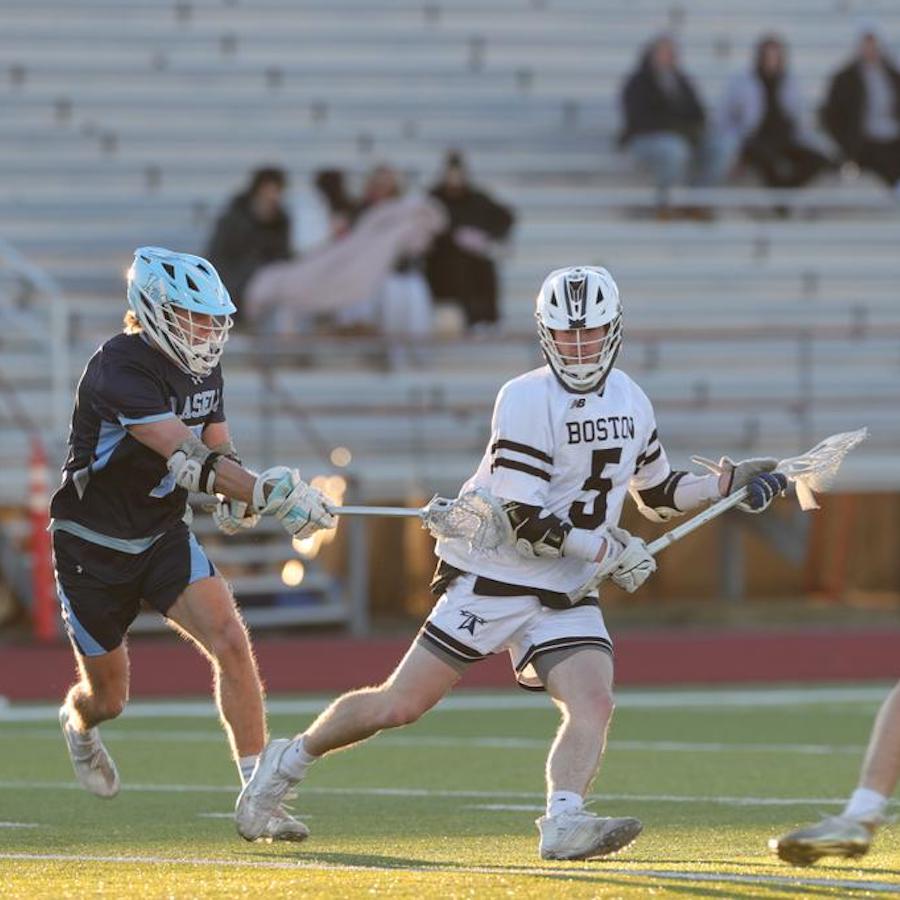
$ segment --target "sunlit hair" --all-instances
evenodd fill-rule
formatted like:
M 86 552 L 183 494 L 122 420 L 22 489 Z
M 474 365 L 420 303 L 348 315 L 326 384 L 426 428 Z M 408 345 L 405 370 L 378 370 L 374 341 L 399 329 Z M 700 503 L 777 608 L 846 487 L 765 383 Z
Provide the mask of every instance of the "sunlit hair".
M 123 326 L 124 333 L 129 335 L 141 333 L 143 329 L 141 324 L 133 310 L 128 309 L 123 318 Z

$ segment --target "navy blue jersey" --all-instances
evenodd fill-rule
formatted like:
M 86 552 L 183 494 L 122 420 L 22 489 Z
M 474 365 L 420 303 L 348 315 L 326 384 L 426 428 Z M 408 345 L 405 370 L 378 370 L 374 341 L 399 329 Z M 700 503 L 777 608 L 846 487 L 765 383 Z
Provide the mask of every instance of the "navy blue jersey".
M 127 430 L 128 425 L 152 423 L 176 416 L 200 436 L 205 424 L 224 421 L 223 382 L 219 366 L 200 381 L 182 371 L 140 334 L 119 334 L 103 344 L 88 362 L 77 389 L 62 483 L 51 500 L 51 516 L 115 539 L 134 540 L 159 536 L 179 522 L 185 513 L 187 491 L 176 485 L 163 457 L 134 439 Z

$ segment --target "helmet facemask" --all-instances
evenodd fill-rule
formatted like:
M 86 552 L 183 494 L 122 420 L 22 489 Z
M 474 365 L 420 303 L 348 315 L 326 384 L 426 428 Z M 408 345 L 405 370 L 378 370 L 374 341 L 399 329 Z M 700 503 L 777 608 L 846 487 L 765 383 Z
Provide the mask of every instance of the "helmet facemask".
M 161 308 L 160 326 L 167 342 L 181 366 L 192 374 L 205 377 L 211 373 L 221 358 L 233 321 L 231 315 L 213 316 L 182 308 L 166 302 Z
M 622 318 L 619 314 L 615 320 L 607 325 L 592 328 L 550 329 L 538 317 L 538 328 L 541 346 L 547 360 L 556 375 L 569 390 L 578 393 L 590 392 L 601 387 L 614 363 L 621 345 L 622 329 Z

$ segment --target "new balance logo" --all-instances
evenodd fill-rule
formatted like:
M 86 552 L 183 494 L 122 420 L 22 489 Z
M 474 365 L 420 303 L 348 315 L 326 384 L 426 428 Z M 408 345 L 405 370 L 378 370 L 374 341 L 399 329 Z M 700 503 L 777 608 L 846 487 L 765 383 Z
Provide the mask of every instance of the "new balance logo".
M 569 408 L 581 408 L 585 407 L 586 403 L 586 398 L 582 397 L 573 400 Z
M 474 637 L 476 625 L 483 625 L 487 621 L 475 614 L 465 610 L 460 610 L 459 613 L 463 618 L 463 622 L 458 626 L 458 630 L 466 630 Z

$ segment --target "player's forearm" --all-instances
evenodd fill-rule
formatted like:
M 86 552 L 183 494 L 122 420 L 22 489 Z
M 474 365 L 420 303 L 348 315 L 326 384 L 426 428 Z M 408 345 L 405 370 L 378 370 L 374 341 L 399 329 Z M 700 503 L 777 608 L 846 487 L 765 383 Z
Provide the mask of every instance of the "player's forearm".
M 247 503 L 252 503 L 254 486 L 256 482 L 256 476 L 235 462 L 223 456 L 216 463 L 214 488 L 216 493 L 220 493 L 230 498 Z

